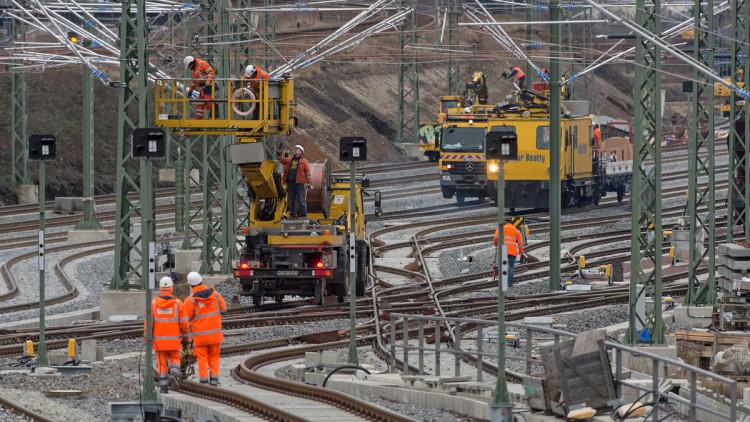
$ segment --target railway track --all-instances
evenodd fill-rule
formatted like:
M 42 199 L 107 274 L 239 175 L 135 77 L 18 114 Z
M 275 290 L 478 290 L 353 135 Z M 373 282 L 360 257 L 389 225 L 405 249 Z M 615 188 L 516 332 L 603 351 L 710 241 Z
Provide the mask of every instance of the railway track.
M 390 335 L 381 320 L 391 313 L 423 313 L 436 298 L 445 313 L 452 316 L 471 315 L 489 319 L 494 318 L 494 307 L 490 299 L 475 299 L 468 303 L 459 296 L 470 288 L 490 290 L 496 287 L 496 282 L 476 281 L 489 276 L 485 273 L 471 274 L 465 278 L 452 280 L 446 279 L 432 281 L 432 293 L 425 294 L 414 290 L 420 288 L 419 273 L 403 273 L 417 280 L 416 286 L 395 286 L 372 290 L 369 295 L 358 300 L 358 320 L 371 321 L 357 326 L 360 347 L 375 347 L 382 359 L 388 359 L 388 350 L 381 350 L 377 343 Z M 307 324 L 330 319 L 345 319 L 349 317 L 345 305 L 331 304 L 314 310 L 306 306 L 306 300 L 298 303 L 284 304 L 278 307 L 265 306 L 252 312 L 248 308 L 235 310 L 236 318 L 227 316 L 225 328 L 231 330 L 243 330 L 266 326 L 270 323 L 281 325 Z M 334 332 L 274 339 L 262 344 L 240 345 L 222 348 L 226 356 L 247 354 L 251 351 L 268 351 L 257 364 L 247 365 L 247 370 L 256 373 L 265 363 L 298 359 L 300 355 L 276 354 L 275 349 L 311 347 L 341 349 L 346 347 L 347 329 Z M 627 303 L 627 295 L 613 289 L 609 296 L 596 293 L 588 297 L 568 295 L 544 298 L 508 298 L 509 321 L 528 315 L 547 315 L 598 306 L 607 301 L 611 303 Z M 80 331 L 48 330 L 48 348 L 61 348 L 66 346 L 68 337 L 99 339 L 132 337 L 137 338 L 142 335 L 142 325 L 132 324 L 103 329 L 95 327 L 75 328 Z M 466 226 L 466 217 L 457 217 L 454 222 L 441 217 L 435 227 L 426 227 L 424 222 L 414 223 L 413 228 L 419 233 L 415 238 L 424 243 L 423 254 L 430 255 L 457 241 L 456 235 L 430 236 L 454 224 Z M 36 337 L 33 330 L 8 333 L 0 336 L 0 356 L 9 356 L 17 352 L 18 346 L 10 341 Z M 519 267 L 516 279 L 520 282 L 542 277 L 543 272 L 531 269 L 545 266 L 544 261 Z M 470 242 L 489 241 L 489 235 L 464 235 L 462 241 Z M 208 398 L 212 400 L 243 401 L 242 397 L 233 399 L 229 396 Z M 375 277 L 387 271 L 384 266 L 375 266 Z M 482 370 L 491 375 L 494 370 L 486 361 Z M 486 215 L 486 223 L 496 222 L 496 215 Z M 382 249 L 374 248 L 376 252 L 388 253 L 390 245 Z M 379 286 L 387 286 L 388 280 L 375 280 Z M 363 413 L 352 418 L 375 418 Z M 415 371 L 408 364 L 400 363 L 408 371 Z M 408 330 L 410 336 L 416 336 L 416 331 Z M 543 224 L 538 224 L 536 230 L 542 230 Z M 191 387 L 185 382 L 185 393 Z M 630 236 L 628 231 L 618 235 Z M 624 217 L 613 216 L 612 221 Z M 591 255 L 592 265 L 597 259 Z M 405 223 L 400 229 L 411 226 Z M 576 224 L 586 225 L 586 220 Z M 575 242 L 584 242 L 579 237 Z M 675 295 L 680 294 L 680 290 L 675 290 Z M 468 342 L 464 337 L 462 345 Z

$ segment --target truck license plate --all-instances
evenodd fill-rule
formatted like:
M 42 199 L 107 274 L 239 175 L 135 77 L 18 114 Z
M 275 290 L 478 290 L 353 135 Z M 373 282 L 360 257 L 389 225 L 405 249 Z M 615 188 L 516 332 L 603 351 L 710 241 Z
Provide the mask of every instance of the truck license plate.
M 277 276 L 295 276 L 299 275 L 299 271 L 295 270 L 277 270 L 276 273 Z

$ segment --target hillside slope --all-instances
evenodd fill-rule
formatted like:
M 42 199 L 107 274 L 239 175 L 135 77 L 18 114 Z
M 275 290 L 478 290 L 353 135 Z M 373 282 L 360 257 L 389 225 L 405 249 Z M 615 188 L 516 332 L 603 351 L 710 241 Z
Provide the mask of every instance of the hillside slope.
M 304 145 L 311 161 L 330 159 L 334 168 L 338 167 L 338 139 L 343 136 L 365 136 L 368 141 L 368 158 L 370 163 L 403 162 L 410 160 L 395 142 L 397 130 L 397 67 L 386 64 L 375 65 L 373 59 L 355 62 L 325 63 L 295 73 L 295 93 L 298 104 L 299 125 L 290 137 L 282 137 L 281 142 L 289 147 L 298 143 Z M 53 133 L 58 139 L 58 161 L 46 165 L 48 197 L 81 195 L 82 151 L 82 72 L 80 67 L 68 67 L 28 75 L 29 97 L 29 134 Z M 114 187 L 116 163 L 118 90 L 94 83 L 95 98 L 95 194 L 111 193 Z M 421 121 L 431 120 L 437 108 L 437 97 L 445 93 L 445 66 L 425 65 L 420 67 L 420 97 Z M 9 179 L 11 169 L 10 126 L 10 100 L 0 104 L 0 165 L 3 173 L 0 179 L 0 200 L 5 204 L 14 203 L 13 189 Z M 490 103 L 501 101 L 509 91 L 511 85 L 499 76 L 506 64 L 495 62 L 476 62 L 461 66 L 462 82 L 466 81 L 473 70 L 484 70 L 488 77 Z M 629 96 L 611 88 L 605 79 L 597 78 L 597 90 L 606 94 L 597 99 L 598 112 L 620 118 L 629 118 L 632 101 Z M 11 94 L 10 73 L 0 74 L 0 91 Z M 36 180 L 36 164 L 31 163 L 32 180 Z

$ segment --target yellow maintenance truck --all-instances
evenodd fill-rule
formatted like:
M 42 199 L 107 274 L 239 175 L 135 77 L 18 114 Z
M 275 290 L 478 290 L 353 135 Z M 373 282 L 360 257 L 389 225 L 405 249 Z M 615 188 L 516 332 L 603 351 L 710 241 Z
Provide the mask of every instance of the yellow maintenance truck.
M 291 219 L 286 192 L 286 181 L 282 180 L 283 166 L 279 160 L 265 158 L 262 136 L 289 134 L 296 122 L 293 79 L 288 76 L 276 79 L 257 81 L 257 89 L 234 80 L 214 80 L 214 98 L 193 99 L 183 94 L 190 81 L 175 79 L 157 80 L 155 85 L 156 125 L 180 130 L 185 135 L 221 134 L 235 136 L 237 141 L 230 149 L 231 161 L 240 168 L 245 178 L 250 203 L 247 227 L 236 228 L 242 242 L 239 260 L 234 264 L 233 276 L 241 284 L 241 294 L 251 296 L 255 305 L 261 305 L 263 297 L 271 297 L 281 304 L 286 294 L 313 298 L 315 304 L 322 304 L 326 296 L 332 295 L 342 302 L 349 289 L 347 260 L 349 212 L 348 207 L 350 194 L 348 178 L 332 179 L 328 161 L 311 165 L 313 188 L 307 192 L 308 214 L 307 218 Z M 367 180 L 356 180 L 356 225 L 353 229 L 357 259 L 356 279 L 357 295 L 363 294 L 369 265 L 369 246 L 365 239 L 365 224 L 362 195 Z M 207 108 L 207 118 L 197 119 L 195 112 L 196 105 Z

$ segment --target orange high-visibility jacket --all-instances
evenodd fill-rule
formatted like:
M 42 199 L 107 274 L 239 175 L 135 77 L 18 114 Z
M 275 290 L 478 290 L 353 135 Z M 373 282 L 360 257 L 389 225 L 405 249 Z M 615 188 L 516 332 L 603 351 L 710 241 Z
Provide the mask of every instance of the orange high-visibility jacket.
M 152 317 L 153 323 L 152 327 L 153 341 L 153 348 L 158 351 L 163 351 L 180 350 L 182 339 L 189 339 L 190 333 L 188 318 L 185 313 L 184 305 L 180 300 L 170 295 L 162 294 L 152 300 L 151 307 Z M 144 320 L 144 335 L 146 328 L 146 323 Z
M 300 158 L 295 180 L 297 184 L 303 184 L 312 183 L 311 173 L 308 161 L 305 158 L 301 157 Z M 283 157 L 280 162 L 284 165 L 284 169 L 282 179 L 285 183 L 287 180 L 287 176 L 290 169 L 291 164 L 294 157 Z
M 513 70 L 511 74 L 516 80 L 519 80 L 525 76 L 525 74 L 521 68 L 519 67 L 513 67 Z
M 227 311 L 226 304 L 222 296 L 212 288 L 208 288 L 203 285 L 194 286 L 191 294 L 185 301 L 185 312 L 190 322 L 190 330 L 194 345 L 197 346 L 209 345 L 222 343 L 223 337 L 221 314 Z
M 602 137 L 600 128 L 596 127 L 593 131 L 594 145 L 596 149 L 601 149 L 601 145 Z
M 522 235 L 518 229 L 510 223 L 506 223 L 504 227 L 504 243 L 507 245 L 508 255 L 517 256 L 524 253 L 524 247 Z M 498 246 L 499 240 L 499 229 L 495 230 L 493 242 L 495 246 Z
M 206 84 L 210 85 L 211 81 L 214 79 L 215 75 L 214 71 L 207 61 L 197 58 L 195 58 L 196 63 L 195 67 L 192 71 L 192 83 L 189 89 L 194 90 L 198 86 L 202 86 Z
M 254 90 L 257 92 L 259 87 L 259 80 L 269 80 L 270 76 L 268 72 L 256 67 L 254 72 L 249 78 L 243 73 L 241 78 L 244 84 L 246 83 L 250 83 Z

